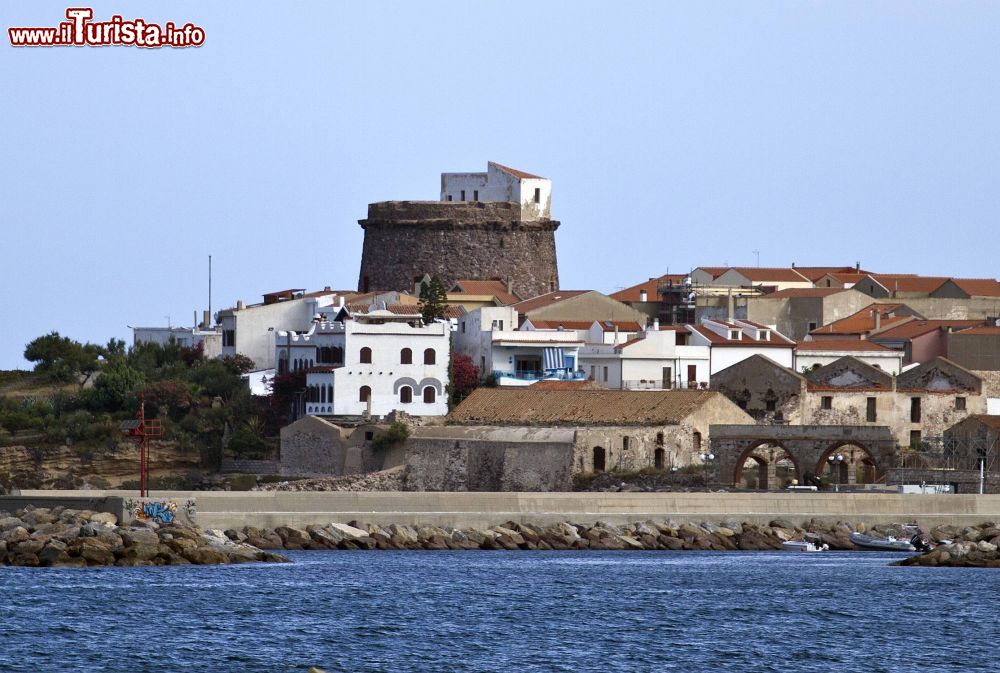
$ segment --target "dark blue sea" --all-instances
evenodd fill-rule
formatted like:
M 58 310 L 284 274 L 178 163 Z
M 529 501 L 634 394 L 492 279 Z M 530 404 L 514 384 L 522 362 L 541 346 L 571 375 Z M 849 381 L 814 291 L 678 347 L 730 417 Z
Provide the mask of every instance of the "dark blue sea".
M 303 672 L 313 665 L 329 671 L 624 671 L 997 671 L 999 572 L 995 570 L 906 568 L 888 566 L 896 556 L 878 553 L 535 552 L 291 552 L 294 564 L 211 567 L 54 569 L 0 568 L 0 672 Z

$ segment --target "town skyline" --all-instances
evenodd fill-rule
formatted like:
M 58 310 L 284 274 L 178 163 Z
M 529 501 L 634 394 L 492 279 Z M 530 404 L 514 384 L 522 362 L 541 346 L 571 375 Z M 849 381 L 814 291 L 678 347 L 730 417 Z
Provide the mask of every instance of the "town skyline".
M 208 305 L 207 256 L 213 256 L 212 312 L 287 287 L 355 289 L 361 254 L 362 220 L 369 202 L 436 198 L 440 172 L 481 170 L 489 159 L 552 179 L 561 287 L 612 292 L 652 277 L 707 266 L 860 265 L 881 272 L 966 277 L 998 276 L 982 249 L 1000 209 L 992 183 L 997 171 L 996 92 L 988 83 L 997 66 L 995 8 L 861 7 L 852 9 L 786 4 L 782 13 L 743 7 L 641 7 L 643 20 L 599 6 L 532 7 L 533 18 L 461 7 L 342 7 L 332 16 L 323 4 L 303 4 L 266 19 L 267 41 L 246 40 L 261 33 L 265 14 L 182 3 L 142 9 L 150 20 L 192 21 L 206 29 L 205 45 L 195 49 L 145 51 L 125 48 L 14 49 L 7 42 L 0 84 L 13 94 L 0 104 L 8 123 L 0 135 L 7 158 L 0 193 L 5 210 L 4 310 L 16 318 L 0 338 L 0 368 L 28 368 L 21 355 L 27 341 L 53 330 L 83 342 L 129 337 L 129 325 L 190 324 Z M 43 2 L 11 4 L 7 25 L 56 25 L 66 6 Z M 134 7 L 115 2 L 94 8 L 97 18 L 138 13 Z

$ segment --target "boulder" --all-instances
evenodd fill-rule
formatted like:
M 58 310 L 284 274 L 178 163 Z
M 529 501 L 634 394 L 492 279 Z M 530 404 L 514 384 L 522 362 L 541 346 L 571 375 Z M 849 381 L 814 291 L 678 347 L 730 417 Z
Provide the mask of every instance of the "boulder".
M 368 532 L 359 528 L 345 524 L 337 523 L 331 523 L 329 528 L 338 533 L 343 537 L 349 539 L 358 539 L 368 537 Z
M 117 525 L 118 519 L 116 515 L 108 512 L 97 512 L 90 515 L 89 520 L 94 523 L 105 524 L 103 525 L 112 526 Z

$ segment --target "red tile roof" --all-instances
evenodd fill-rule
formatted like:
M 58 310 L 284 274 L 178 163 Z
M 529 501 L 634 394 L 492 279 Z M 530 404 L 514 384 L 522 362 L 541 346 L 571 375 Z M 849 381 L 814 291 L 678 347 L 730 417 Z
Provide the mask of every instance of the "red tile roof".
M 861 276 L 871 273 L 865 270 L 858 270 L 857 267 L 851 265 L 838 267 L 814 266 L 796 266 L 792 267 L 813 282 L 827 275 L 838 274 L 855 274 Z
M 959 329 L 981 325 L 982 320 L 911 320 L 893 328 L 881 331 L 868 338 L 875 340 L 906 340 L 945 328 L 952 327 Z
M 584 390 L 588 389 L 593 390 L 600 390 L 604 388 L 592 380 L 542 380 L 534 383 L 530 386 L 532 390 Z
M 782 267 L 773 268 L 761 267 L 734 267 L 732 268 L 752 282 L 809 282 L 809 279 L 800 273 L 795 269 L 790 267 L 786 268 Z
M 460 293 L 472 295 L 482 295 L 493 296 L 503 305 L 510 305 L 521 301 L 521 298 L 512 292 L 508 292 L 506 283 L 500 280 L 459 280 L 455 282 L 452 293 Z
M 996 415 L 976 414 L 969 417 L 977 421 L 990 428 L 1000 430 L 1000 416 Z
M 515 309 L 519 314 L 525 314 L 537 309 L 551 305 L 561 301 L 575 297 L 590 292 L 594 290 L 557 290 L 522 301 L 513 305 Z
M 824 339 L 819 341 L 805 341 L 799 342 L 796 346 L 796 351 L 829 351 L 833 352 L 844 351 L 861 351 L 894 352 L 892 349 L 877 343 L 868 340 L 856 339 L 834 339 L 828 340 Z
M 923 294 L 930 294 L 949 279 L 945 277 L 932 277 L 890 274 L 870 276 L 890 292 L 899 292 Z
M 677 390 L 661 391 L 582 390 L 547 390 L 530 386 L 522 388 L 477 388 L 447 416 L 447 421 L 455 423 L 509 424 L 582 425 L 677 425 L 709 401 L 722 395 L 714 391 Z
M 415 305 L 393 304 L 386 304 L 385 309 L 389 312 L 396 315 L 411 316 L 420 316 L 421 314 L 419 307 Z M 376 311 L 383 310 L 381 304 L 376 305 L 372 309 L 372 304 L 366 303 L 351 303 L 346 305 L 349 313 L 357 315 L 366 315 L 370 313 L 370 310 Z
M 821 298 L 842 292 L 849 291 L 841 287 L 832 287 L 828 288 L 820 287 L 812 288 L 791 288 L 780 290 L 761 296 L 760 299 L 810 298 Z
M 488 162 L 490 163 L 499 169 L 519 179 L 545 179 L 540 176 L 532 174 L 500 164 L 496 162 Z
M 678 284 L 683 282 L 686 274 L 666 274 L 656 278 L 650 278 L 649 280 L 613 293 L 608 296 L 622 302 L 637 302 L 641 301 L 640 292 L 645 290 L 647 294 L 647 302 L 659 302 L 658 288 L 661 283 L 664 284 L 671 281 Z
M 543 320 L 529 319 L 532 325 L 537 329 L 543 330 L 550 329 L 558 329 L 560 326 L 567 330 L 589 330 L 595 321 L 591 321 L 583 320 L 579 321 L 569 320 Z
M 703 325 L 689 325 L 688 329 L 696 332 L 707 338 L 712 347 L 759 347 L 782 348 L 794 348 L 794 343 L 771 329 L 771 340 L 755 340 L 744 331 L 739 340 L 731 340 L 720 335 Z M 739 329 L 738 326 L 718 321 L 723 324 L 731 325 L 733 329 Z
M 899 309 L 904 304 L 872 304 L 867 307 L 847 317 L 811 331 L 810 334 L 817 335 L 835 334 L 842 335 L 856 335 L 867 334 L 875 329 L 875 319 L 873 313 L 876 309 L 880 311 L 882 316 L 880 325 L 883 329 L 895 324 L 913 320 L 913 316 L 899 315 L 889 318 L 887 314 Z
M 971 296 L 1000 297 L 1000 282 L 994 279 L 966 279 L 952 278 L 951 281 L 967 294 Z

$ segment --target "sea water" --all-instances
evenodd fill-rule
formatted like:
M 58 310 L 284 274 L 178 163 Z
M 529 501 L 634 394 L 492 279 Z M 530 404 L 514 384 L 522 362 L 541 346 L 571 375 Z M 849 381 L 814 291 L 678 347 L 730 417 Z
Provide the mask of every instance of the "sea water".
M 289 552 L 294 564 L 182 567 L 59 569 L 0 568 L 0 672 L 305 672 L 311 665 L 330 671 L 833 671 L 997 671 L 999 571 L 986 569 L 905 568 L 888 565 L 899 556 L 881 553 L 681 552 L 332 552 Z

